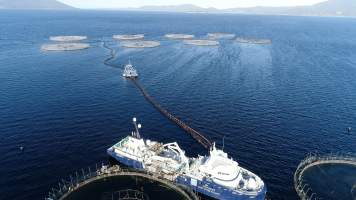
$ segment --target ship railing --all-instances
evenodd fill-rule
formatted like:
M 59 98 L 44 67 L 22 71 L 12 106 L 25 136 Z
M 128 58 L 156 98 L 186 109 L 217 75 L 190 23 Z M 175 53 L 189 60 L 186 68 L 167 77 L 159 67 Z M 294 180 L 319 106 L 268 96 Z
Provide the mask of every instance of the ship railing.
M 348 152 L 349 153 L 333 153 L 322 155 L 315 152 L 316 153 L 309 153 L 305 159 L 299 164 L 296 171 L 294 175 L 294 185 L 296 190 L 298 194 L 302 200 L 318 200 L 322 198 L 318 197 L 317 193 L 313 192 L 312 189 L 309 184 L 305 182 L 302 178 L 302 174 L 305 169 L 314 164 L 326 162 L 331 161 L 354 162 L 356 162 L 356 154 Z

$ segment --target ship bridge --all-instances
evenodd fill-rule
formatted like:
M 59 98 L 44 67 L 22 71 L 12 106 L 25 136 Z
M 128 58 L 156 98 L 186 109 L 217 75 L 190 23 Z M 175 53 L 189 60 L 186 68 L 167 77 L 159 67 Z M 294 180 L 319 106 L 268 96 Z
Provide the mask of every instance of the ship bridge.
M 251 193 L 258 192 L 264 187 L 263 181 L 257 176 L 251 172 L 241 167 L 239 167 L 237 162 L 232 159 L 228 158 L 227 154 L 221 150 L 216 149 L 214 143 L 210 153 L 210 157 L 203 162 L 198 170 L 204 173 L 213 180 L 213 182 L 238 191 L 243 192 Z

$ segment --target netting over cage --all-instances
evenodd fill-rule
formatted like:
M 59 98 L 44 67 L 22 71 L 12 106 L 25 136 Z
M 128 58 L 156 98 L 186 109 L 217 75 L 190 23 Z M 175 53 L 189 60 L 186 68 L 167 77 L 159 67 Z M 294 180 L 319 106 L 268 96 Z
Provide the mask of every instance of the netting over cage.
M 299 165 L 294 175 L 294 185 L 299 197 L 303 200 L 325 199 L 332 200 L 348 199 L 352 200 L 356 200 L 356 154 L 348 154 L 308 155 Z
M 127 190 L 122 190 L 110 192 L 107 192 L 103 193 L 101 200 L 149 200 L 149 199 L 148 195 L 141 191 L 137 190 L 129 189 L 125 189 Z

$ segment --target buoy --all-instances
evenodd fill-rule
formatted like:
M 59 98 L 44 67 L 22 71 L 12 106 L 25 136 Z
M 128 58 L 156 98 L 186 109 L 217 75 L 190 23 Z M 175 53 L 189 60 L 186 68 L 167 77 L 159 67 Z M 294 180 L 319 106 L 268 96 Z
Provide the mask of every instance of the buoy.
M 24 151 L 24 147 L 22 146 L 19 147 L 20 151 Z
M 352 129 L 351 127 L 348 127 L 348 133 L 351 133 Z

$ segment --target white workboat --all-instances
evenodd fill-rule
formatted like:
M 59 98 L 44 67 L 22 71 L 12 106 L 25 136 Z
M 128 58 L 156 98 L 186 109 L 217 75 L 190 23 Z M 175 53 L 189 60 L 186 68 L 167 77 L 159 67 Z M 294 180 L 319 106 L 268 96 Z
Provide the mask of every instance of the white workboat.
M 138 76 L 136 69 L 134 69 L 134 68 L 130 61 L 129 62 L 129 63 L 124 66 L 124 68 L 123 77 L 130 78 L 137 78 Z

